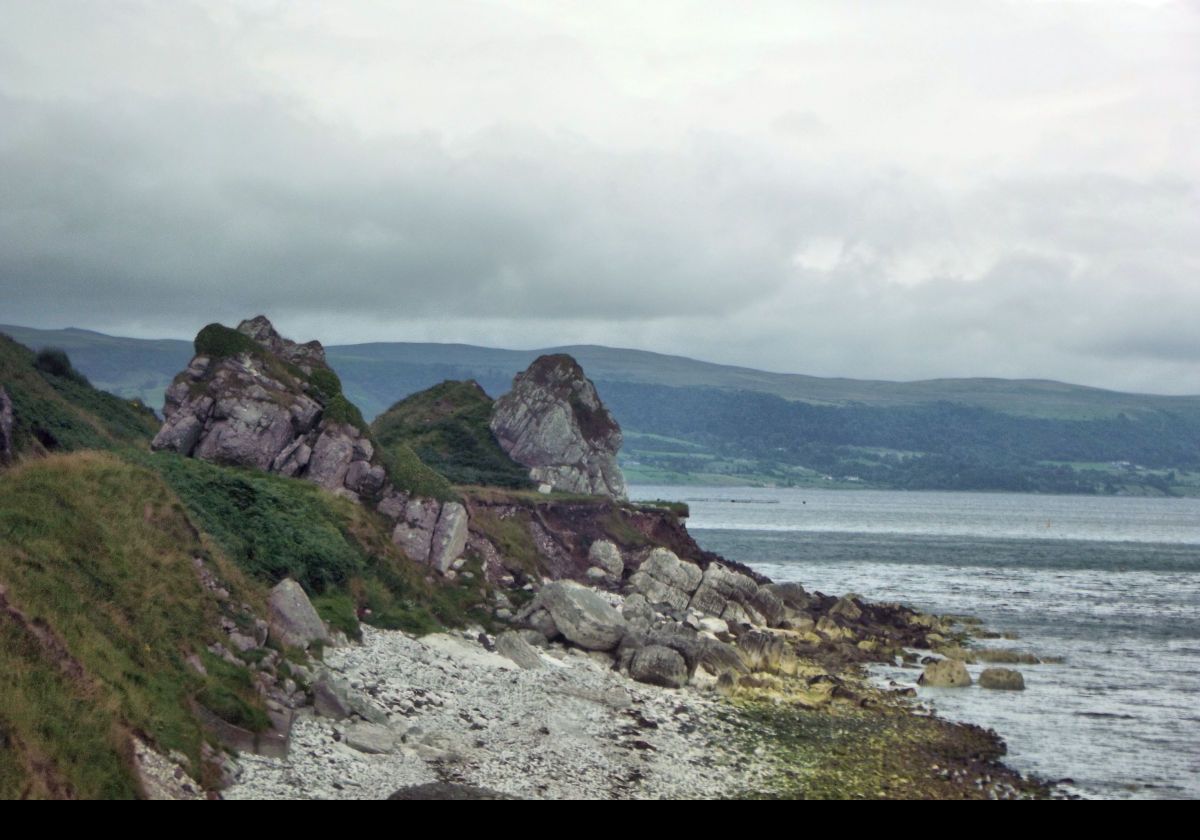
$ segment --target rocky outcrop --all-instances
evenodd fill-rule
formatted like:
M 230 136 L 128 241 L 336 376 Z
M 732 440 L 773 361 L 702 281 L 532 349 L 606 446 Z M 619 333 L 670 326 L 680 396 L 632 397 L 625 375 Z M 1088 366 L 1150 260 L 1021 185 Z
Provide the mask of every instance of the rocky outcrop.
M 331 640 L 328 631 L 301 586 L 295 580 L 285 579 L 272 589 L 268 601 L 271 634 L 285 645 L 305 649 L 314 643 L 328 644 Z
M 703 573 L 697 565 L 682 561 L 669 549 L 657 548 L 651 551 L 629 582 L 630 589 L 644 596 L 648 603 L 665 605 L 674 611 L 686 610 L 702 580 Z
M 511 391 L 496 402 L 490 426 L 500 445 L 513 460 L 529 468 L 532 480 L 558 491 L 604 495 L 622 499 L 626 497 L 626 485 L 616 459 L 622 440 L 621 430 L 576 361 L 566 354 L 541 356 L 527 370 L 516 377 Z
M 432 566 L 444 575 L 463 554 L 468 538 L 467 511 L 457 502 L 416 498 L 395 487 L 355 409 L 345 400 L 337 375 L 328 367 L 320 342 L 298 344 L 280 336 L 264 316 L 243 321 L 235 331 L 215 324 L 205 328 L 196 339 L 197 354 L 167 391 L 163 425 L 153 442 L 153 448 L 221 464 L 250 467 L 311 482 L 352 500 L 374 502 L 379 511 L 397 522 L 392 538 L 412 560 Z
M 0 464 L 6 464 L 12 461 L 15 450 L 13 435 L 14 424 L 15 420 L 13 404 L 5 389 L 0 385 Z
M 197 338 L 197 355 L 167 391 L 164 412 L 165 421 L 151 447 L 225 465 L 246 466 L 311 481 L 331 491 L 357 497 L 378 495 L 388 480 L 385 469 L 375 461 L 374 447 L 363 431 L 337 411 L 344 403 L 338 379 L 325 363 L 324 351 L 318 342 L 300 345 L 282 338 L 262 315 L 242 323 L 236 332 L 211 324 Z

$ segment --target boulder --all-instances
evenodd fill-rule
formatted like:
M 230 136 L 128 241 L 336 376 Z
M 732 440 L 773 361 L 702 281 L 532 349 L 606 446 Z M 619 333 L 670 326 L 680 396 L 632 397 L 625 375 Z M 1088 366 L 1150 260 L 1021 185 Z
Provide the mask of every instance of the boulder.
M 490 425 L 500 445 L 513 460 L 529 468 L 531 480 L 554 490 L 626 498 L 626 485 L 616 458 L 623 440 L 620 428 L 575 360 L 566 354 L 541 356 L 525 371 L 516 377 L 511 391 L 496 401 Z
M 602 569 L 611 580 L 620 580 L 624 572 L 624 561 L 619 548 L 611 540 L 597 540 L 590 546 L 588 556 L 589 562 L 592 566 Z
M 640 682 L 670 688 L 679 688 L 687 684 L 689 672 L 684 657 L 674 649 L 659 645 L 648 645 L 635 652 L 629 668 L 630 676 Z
M 759 589 L 758 584 L 748 576 L 730 570 L 718 563 L 711 563 L 703 573 L 701 581 L 690 601 L 690 607 L 703 614 L 730 619 L 726 613 L 732 603 L 744 606 Z
M 682 611 L 687 608 L 702 579 L 703 573 L 695 564 L 682 561 L 672 552 L 664 548 L 653 549 L 629 580 L 630 590 L 643 595 L 650 604 L 665 604 L 673 611 Z
M 350 725 L 343 731 L 342 736 L 344 743 L 353 749 L 366 754 L 388 754 L 395 750 L 397 738 L 395 733 L 386 726 L 374 723 L 363 722 Z
M 593 590 L 569 581 L 555 581 L 543 587 L 536 597 L 535 603 L 548 612 L 555 626 L 564 637 L 577 646 L 589 650 L 609 651 L 617 647 L 627 630 L 627 622 L 605 599 Z
M 943 659 L 931 663 L 927 665 L 918 681 L 922 685 L 930 687 L 955 688 L 966 687 L 972 684 L 971 678 L 965 666 L 961 661 L 950 659 Z
M 801 612 L 807 611 L 815 600 L 804 588 L 801 584 L 793 582 L 767 584 L 763 588 L 775 595 L 788 608 Z
M 313 642 L 330 643 L 331 639 L 327 629 L 301 586 L 295 580 L 285 579 L 271 590 L 268 605 L 271 631 L 284 645 L 307 649 Z
M 14 423 L 15 421 L 13 404 L 6 390 L 0 385 L 0 464 L 10 463 L 14 457 L 15 447 L 13 436 Z
M 1017 670 L 1002 668 L 987 668 L 982 671 L 979 677 L 979 684 L 982 688 L 994 690 L 1019 691 L 1025 690 L 1025 683 L 1022 674 Z
M 498 636 L 495 641 L 496 651 L 516 664 L 523 669 L 530 670 L 536 670 L 545 667 L 543 660 L 535 648 L 519 634 L 513 631 L 505 631 Z
M 828 613 L 831 616 L 840 616 L 850 621 L 858 621 L 862 616 L 863 612 L 860 606 L 850 597 L 843 597 L 837 601 Z
M 445 573 L 457 559 L 461 557 L 466 547 L 468 536 L 468 515 L 464 506 L 456 502 L 445 502 L 442 507 L 432 536 L 428 564 L 440 572 Z
M 752 671 L 761 671 L 786 674 L 795 674 L 797 669 L 797 661 L 794 649 L 783 639 L 770 633 L 758 631 L 752 631 L 743 634 L 737 641 L 738 648 L 747 667 Z
M 336 720 L 348 718 L 354 711 L 349 699 L 349 687 L 344 681 L 325 673 L 312 685 L 314 710 L 320 715 Z

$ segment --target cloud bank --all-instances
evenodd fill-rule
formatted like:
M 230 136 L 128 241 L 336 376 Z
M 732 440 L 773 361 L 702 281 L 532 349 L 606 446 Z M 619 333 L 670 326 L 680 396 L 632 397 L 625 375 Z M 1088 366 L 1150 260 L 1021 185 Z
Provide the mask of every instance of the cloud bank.
M 1189 3 L 1057 2 L 771 3 L 670 2 L 646 4 L 311 2 L 0 2 L 0 322 L 86 327 L 124 334 L 189 336 L 203 323 L 267 311 L 290 334 L 337 343 L 376 340 L 464 341 L 521 348 L 583 342 L 630 346 L 776 370 L 891 379 L 987 375 L 1054 378 L 1129 390 L 1200 394 L 1200 118 L 1200 8 Z

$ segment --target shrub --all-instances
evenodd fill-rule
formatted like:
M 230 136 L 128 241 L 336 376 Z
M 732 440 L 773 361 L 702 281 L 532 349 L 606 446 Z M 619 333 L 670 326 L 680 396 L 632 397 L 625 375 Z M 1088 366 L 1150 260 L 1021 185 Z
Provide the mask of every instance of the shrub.
M 197 355 L 203 355 L 212 358 L 223 358 L 244 353 L 261 354 L 261 348 L 252 339 L 236 330 L 217 323 L 206 325 L 198 334 L 194 342 L 194 347 Z
M 85 385 L 91 384 L 82 374 L 75 370 L 67 354 L 63 349 L 49 347 L 40 351 L 35 358 L 34 367 L 44 374 L 68 380 Z

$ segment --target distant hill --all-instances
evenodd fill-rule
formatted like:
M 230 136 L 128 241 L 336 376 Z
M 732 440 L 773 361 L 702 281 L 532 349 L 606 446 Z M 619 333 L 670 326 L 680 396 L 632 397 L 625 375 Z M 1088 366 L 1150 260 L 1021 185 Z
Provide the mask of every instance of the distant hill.
M 895 382 L 829 378 L 767 372 L 642 351 L 586 345 L 519 351 L 456 344 L 374 343 L 327 347 L 328 360 L 342 378 L 346 394 L 370 419 L 402 399 L 446 380 L 475 380 L 493 397 L 508 391 L 514 375 L 544 353 L 568 353 L 578 360 L 626 430 L 623 464 L 634 482 L 758 483 L 1069 492 L 1200 492 L 1200 396 L 1139 395 L 1042 380 L 960 379 Z M 0 326 L 0 331 L 31 347 L 61 346 L 96 386 L 161 407 L 164 388 L 192 355 L 191 342 L 118 338 L 76 329 L 49 331 Z

